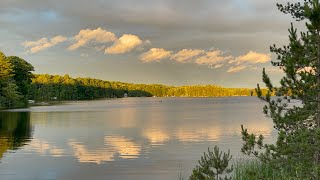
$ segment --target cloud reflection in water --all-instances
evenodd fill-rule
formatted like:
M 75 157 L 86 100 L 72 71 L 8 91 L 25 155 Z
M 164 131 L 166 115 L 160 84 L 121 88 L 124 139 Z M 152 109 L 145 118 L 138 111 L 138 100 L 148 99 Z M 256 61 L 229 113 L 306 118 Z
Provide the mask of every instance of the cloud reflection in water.
M 75 140 L 69 140 L 69 145 L 73 150 L 73 155 L 77 158 L 79 162 L 89 162 L 93 163 L 100 164 L 103 162 L 110 161 L 114 161 L 115 157 L 119 157 L 125 159 L 134 159 L 139 157 L 141 149 L 141 147 L 135 143 L 124 137 L 108 136 L 107 135 L 104 139 L 104 147 L 100 149 L 96 150 L 90 150 L 84 145 L 80 142 L 78 142 Z

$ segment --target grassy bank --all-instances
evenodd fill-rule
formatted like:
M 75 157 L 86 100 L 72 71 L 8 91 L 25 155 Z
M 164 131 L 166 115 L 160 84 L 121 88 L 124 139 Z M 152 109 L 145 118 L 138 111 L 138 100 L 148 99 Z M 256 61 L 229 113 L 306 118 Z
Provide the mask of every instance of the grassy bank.
M 233 180 L 288 180 L 286 179 L 294 180 L 303 179 L 303 177 L 298 175 L 294 172 L 290 173 L 289 172 L 284 170 L 286 168 L 284 167 L 281 169 L 275 169 L 271 167 L 271 165 L 260 162 L 258 159 L 244 160 L 246 159 L 242 159 L 238 160 L 233 161 L 233 171 L 227 176 Z M 178 180 L 186 180 L 190 178 L 188 177 L 183 177 L 182 172 L 180 172 L 178 176 Z M 224 174 L 220 177 L 224 177 L 225 174 Z
M 280 170 L 276 170 L 271 167 L 270 165 L 263 163 L 262 163 L 258 160 L 239 160 L 235 162 L 234 163 L 234 168 L 232 176 L 231 176 L 233 180 L 258 180 L 260 179 L 267 180 L 290 179 L 290 175 Z

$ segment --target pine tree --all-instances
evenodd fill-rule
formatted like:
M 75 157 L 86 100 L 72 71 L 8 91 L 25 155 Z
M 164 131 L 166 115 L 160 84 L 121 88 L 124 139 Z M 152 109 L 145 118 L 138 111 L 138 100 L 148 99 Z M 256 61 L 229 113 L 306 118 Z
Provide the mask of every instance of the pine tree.
M 289 32 L 289 45 L 279 48 L 275 45 L 271 46 L 270 50 L 277 55 L 277 60 L 271 64 L 281 67 L 285 75 L 280 82 L 280 87 L 274 87 L 269 77 L 266 73 L 264 68 L 262 77 L 264 82 L 268 88 L 268 93 L 263 97 L 259 85 L 256 90 L 259 97 L 268 103 L 263 109 L 265 114 L 272 118 L 274 123 L 274 127 L 278 132 L 278 137 L 275 144 L 264 144 L 262 135 L 258 136 L 251 134 L 242 126 L 242 137 L 244 141 L 244 145 L 242 151 L 247 154 L 256 156 L 264 162 L 269 164 L 275 168 L 285 171 L 291 172 L 293 177 L 299 179 L 319 179 L 320 175 L 320 159 L 319 155 L 320 147 L 320 51 L 320 7 L 319 0 L 305 0 L 304 3 L 288 3 L 287 5 L 277 4 L 279 10 L 286 14 L 291 14 L 295 20 L 305 22 L 307 31 L 299 33 L 292 23 Z M 276 93 L 278 97 L 271 97 L 271 93 Z
M 229 163 L 232 158 L 230 154 L 230 149 L 227 154 L 220 151 L 218 146 L 215 146 L 213 151 L 211 151 L 208 147 L 208 153 L 204 153 L 204 154 L 199 161 L 199 165 L 195 166 L 197 167 L 193 169 L 193 172 L 191 176 L 190 175 L 190 180 L 200 180 L 198 179 L 205 180 L 225 180 L 232 179 L 225 175 L 223 179 L 220 175 L 231 173 L 233 170 L 233 166 L 229 167 Z

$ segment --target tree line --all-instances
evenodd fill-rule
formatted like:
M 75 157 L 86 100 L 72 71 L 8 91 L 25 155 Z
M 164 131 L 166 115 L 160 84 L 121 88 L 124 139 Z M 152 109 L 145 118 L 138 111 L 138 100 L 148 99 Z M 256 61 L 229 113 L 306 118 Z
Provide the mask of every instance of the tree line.
M 127 96 L 130 97 L 150 97 L 154 96 L 159 97 L 211 97 L 234 96 L 256 96 L 254 89 L 244 88 L 226 88 L 214 85 L 179 86 L 179 87 L 156 84 L 137 84 L 112 81 L 107 81 L 91 78 L 72 78 L 67 74 L 63 76 L 58 75 L 40 74 L 33 74 L 34 67 L 22 58 L 15 56 L 6 57 L 1 51 L 0 54 L 0 109 L 20 108 L 28 105 L 28 100 L 34 100 L 39 102 L 57 100 L 82 100 L 104 98 L 119 98 Z
M 225 88 L 213 85 L 195 86 L 182 86 L 178 87 L 155 84 L 148 85 L 146 84 L 138 84 L 110 81 L 106 81 L 90 78 L 72 78 L 67 74 L 63 76 L 44 74 L 37 74 L 32 78 L 32 82 L 28 96 L 29 98 L 37 101 L 60 100 L 80 100 L 87 99 L 123 97 L 126 95 L 129 97 L 149 97 L 153 96 L 162 97 L 210 97 L 233 96 L 245 96 L 256 95 L 253 89 L 245 88 Z

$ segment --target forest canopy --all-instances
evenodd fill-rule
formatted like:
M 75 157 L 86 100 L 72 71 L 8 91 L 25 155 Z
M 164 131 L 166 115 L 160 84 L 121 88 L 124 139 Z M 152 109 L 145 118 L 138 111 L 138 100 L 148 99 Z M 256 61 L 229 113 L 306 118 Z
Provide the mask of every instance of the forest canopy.
M 22 107 L 27 105 L 27 93 L 28 95 L 31 79 L 33 76 L 31 72 L 35 69 L 33 66 L 21 58 L 15 56 L 11 56 L 7 57 L 0 51 L 0 109 L 13 108 Z
M 246 96 L 255 95 L 254 89 L 244 88 L 225 88 L 218 86 L 210 85 L 181 86 L 177 87 L 154 84 L 149 85 L 145 84 L 136 84 L 101 80 L 90 78 L 72 78 L 68 75 L 61 76 L 57 75 L 40 74 L 34 76 L 29 93 L 29 98 L 37 101 L 58 100 L 77 100 L 86 99 L 124 97 L 126 93 L 128 97 L 149 97 L 153 96 L 160 97 L 211 97 L 234 96 Z

